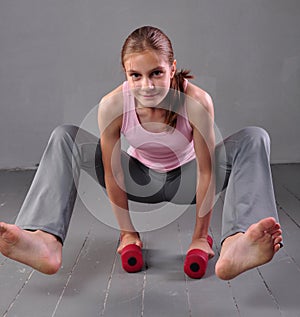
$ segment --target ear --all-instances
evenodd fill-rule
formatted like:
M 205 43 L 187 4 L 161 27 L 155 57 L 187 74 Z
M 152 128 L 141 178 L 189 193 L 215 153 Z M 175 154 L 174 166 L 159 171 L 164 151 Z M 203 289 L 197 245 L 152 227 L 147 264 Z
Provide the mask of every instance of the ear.
M 173 78 L 176 72 L 177 66 L 176 68 L 177 63 L 178 62 L 174 59 L 173 63 L 171 67 L 171 78 Z

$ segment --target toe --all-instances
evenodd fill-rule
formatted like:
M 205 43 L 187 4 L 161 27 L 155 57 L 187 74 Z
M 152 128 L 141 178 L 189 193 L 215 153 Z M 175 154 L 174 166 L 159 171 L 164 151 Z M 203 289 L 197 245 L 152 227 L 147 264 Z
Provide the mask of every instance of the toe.
M 274 253 L 278 252 L 279 251 L 281 247 L 280 243 L 279 243 L 275 245 L 274 248 Z
M 272 233 L 272 238 L 274 239 L 281 236 L 282 234 L 282 232 L 280 231 L 275 232 L 273 235 Z
M 5 224 L 6 223 L 0 222 L 0 234 L 4 233 L 6 231 Z
M 277 236 L 274 240 L 274 244 L 280 244 L 282 242 L 282 238 L 280 235 L 278 238 Z
M 265 218 L 259 221 L 258 224 L 261 230 L 264 231 L 268 231 L 268 232 L 273 230 L 273 228 L 275 228 L 277 224 L 276 220 L 272 217 L 268 217 L 270 218 Z

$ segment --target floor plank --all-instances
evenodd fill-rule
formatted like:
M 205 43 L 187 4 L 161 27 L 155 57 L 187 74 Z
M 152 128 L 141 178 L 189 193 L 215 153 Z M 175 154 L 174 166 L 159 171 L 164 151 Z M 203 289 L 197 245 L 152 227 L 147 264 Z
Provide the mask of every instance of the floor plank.
M 185 277 L 183 271 L 183 260 L 182 251 L 179 239 L 178 223 L 175 221 L 163 228 L 148 233 L 146 261 L 148 267 L 146 275 L 146 282 L 144 294 L 144 307 L 143 316 L 148 317 L 161 315 L 164 316 L 172 316 L 176 317 L 183 316 L 189 316 L 189 305 L 185 283 Z
M 210 261 L 204 278 L 200 280 L 191 280 L 183 274 L 184 256 L 191 238 L 194 220 L 194 207 L 188 208 L 186 212 L 170 224 L 160 229 L 143 233 L 142 237 L 145 245 L 144 258 L 146 265 L 143 271 L 136 274 L 125 273 L 121 267 L 120 258 L 116 251 L 118 240 L 118 232 L 95 219 L 81 202 L 77 201 L 63 253 L 63 264 L 61 270 L 54 276 L 43 275 L 21 264 L 7 259 L 0 255 L 0 316 L 10 317 L 15 316 L 29 317 L 68 316 L 144 317 L 161 316 L 183 317 L 214 316 L 230 317 L 237 316 L 277 316 L 292 317 L 300 316 L 299 286 L 300 282 L 300 182 L 300 164 L 272 165 L 277 206 L 284 237 L 284 247 L 275 256 L 272 262 L 250 271 L 230 281 L 221 281 L 214 275 L 214 268 L 220 248 L 220 236 L 222 216 L 222 195 L 215 208 L 211 223 L 210 232 L 213 237 L 216 256 Z M 34 175 L 35 171 L 0 171 L 0 221 L 14 222 L 20 207 Z
M 220 199 L 215 206 L 210 229 L 210 233 L 214 240 L 213 249 L 216 255 L 213 259 L 209 260 L 206 273 L 201 280 L 196 280 L 186 277 L 188 293 L 189 293 L 189 298 L 191 309 L 191 316 L 197 316 L 201 311 L 201 316 L 239 316 L 239 311 L 231 291 L 231 287 L 230 283 L 216 278 L 214 271 L 215 264 L 217 260 L 220 246 L 220 231 L 221 229 L 220 222 L 223 204 Z M 180 225 L 183 250 L 186 251 L 191 240 L 193 229 L 193 223 L 195 216 L 195 208 L 191 207 L 188 213 L 181 217 Z

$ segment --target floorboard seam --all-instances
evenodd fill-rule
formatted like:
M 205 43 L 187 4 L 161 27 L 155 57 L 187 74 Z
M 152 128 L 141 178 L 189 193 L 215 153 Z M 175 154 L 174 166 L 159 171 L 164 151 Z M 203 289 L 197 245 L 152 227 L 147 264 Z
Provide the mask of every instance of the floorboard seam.
M 114 260 L 113 262 L 111 271 L 109 275 L 108 281 L 105 293 L 105 297 L 104 298 L 102 311 L 100 316 L 104 316 L 105 311 L 111 286 L 113 275 L 115 268 L 118 254 L 116 249 L 115 254 Z
M 189 317 L 192 317 L 192 311 L 190 299 L 189 289 L 188 284 L 188 280 L 186 275 L 184 273 L 185 285 L 185 290 L 187 298 L 187 302 L 188 306 Z M 184 262 L 184 254 L 182 242 L 181 235 L 181 229 L 180 224 L 181 223 L 177 222 L 177 229 L 179 244 L 183 262 Z
M 296 260 L 284 250 L 282 250 L 287 257 L 294 263 L 298 271 L 300 271 L 300 267 Z
M 241 313 L 238 305 L 237 300 L 233 293 L 233 289 L 231 284 L 229 280 L 227 283 L 227 284 L 230 290 L 231 290 L 231 294 L 234 306 L 237 311 L 238 316 L 240 317 L 241 315 Z
M 231 295 L 233 302 L 234 306 L 237 311 L 238 316 L 241 316 L 240 310 L 238 305 L 236 297 L 233 295 L 233 291 L 232 286 L 229 280 L 227 283 L 227 284 L 229 288 L 231 291 Z M 213 239 L 214 242 L 215 240 L 215 239 L 212 228 L 210 227 L 209 226 L 209 231 L 211 236 Z M 220 255 L 220 248 L 215 242 L 215 248 L 218 255 L 219 257 Z M 223 203 L 223 198 L 222 201 Z
M 67 280 L 64 286 L 60 296 L 57 302 L 51 317 L 54 317 L 56 313 L 60 303 L 67 288 L 69 284 L 73 274 L 78 264 L 85 247 L 87 243 L 88 239 L 90 235 L 91 230 L 90 229 L 86 236 L 84 241 L 76 258 L 75 262 L 72 267 L 70 272 L 69 273 Z
M 22 286 L 10 304 L 7 310 L 4 312 L 3 317 L 6 317 L 9 312 L 12 308 L 15 303 L 25 288 L 32 276 L 35 271 L 36 270 L 32 270 L 31 272 Z
M 145 305 L 145 294 L 147 279 L 147 272 L 148 268 L 147 257 L 148 254 L 147 249 L 147 240 L 144 245 L 145 245 L 145 253 L 144 258 L 145 256 L 145 261 L 144 266 L 145 264 L 145 269 L 144 273 L 142 289 L 141 302 L 141 317 L 145 316 L 144 315 Z
M 268 293 L 274 303 L 275 303 L 276 307 L 280 314 L 280 316 L 283 316 L 280 307 L 279 303 L 277 299 L 273 293 L 271 289 L 264 278 L 259 268 L 256 268 L 256 270 L 257 270 L 260 277 L 263 282 Z
M 287 187 L 284 185 L 281 186 L 289 193 L 297 200 L 300 202 L 300 198 L 292 191 Z
M 277 206 L 281 212 L 282 210 L 283 214 L 284 212 L 286 216 L 300 229 L 300 226 L 296 220 L 286 211 L 284 207 L 281 206 L 279 202 L 276 202 Z
M 144 311 L 145 307 L 144 304 L 145 296 L 146 280 L 146 270 L 144 273 L 143 284 L 142 289 L 141 304 L 141 317 L 145 316 L 144 315 Z

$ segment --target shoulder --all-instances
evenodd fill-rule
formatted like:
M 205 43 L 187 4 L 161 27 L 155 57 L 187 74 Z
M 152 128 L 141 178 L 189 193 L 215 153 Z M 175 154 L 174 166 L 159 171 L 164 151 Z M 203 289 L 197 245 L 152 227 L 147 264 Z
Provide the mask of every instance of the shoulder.
M 212 152 L 215 146 L 214 119 L 214 112 L 213 103 L 212 99 L 208 93 L 199 87 L 195 85 L 189 83 L 187 88 L 186 97 L 186 106 L 188 118 L 191 125 L 193 129 L 193 136 L 196 155 L 199 158 L 205 156 L 207 146 Z
M 120 85 L 112 91 L 110 92 L 102 98 L 99 104 L 98 111 L 98 122 L 100 130 L 102 130 L 113 123 L 114 123 L 114 127 L 115 125 L 119 125 L 122 121 L 123 107 L 123 92 L 122 94 L 123 85 Z
M 191 115 L 196 114 L 205 110 L 213 119 L 214 115 L 214 108 L 212 99 L 210 95 L 205 91 L 201 88 L 192 83 L 188 82 L 187 89 L 186 87 L 187 105 L 187 111 L 191 113 Z
M 111 113 L 116 113 L 120 111 L 118 110 L 122 110 L 123 104 L 123 95 L 122 93 L 123 85 L 121 85 L 116 88 L 104 96 L 102 98 L 99 104 L 99 112 L 104 113 L 108 112 Z
M 123 85 L 122 83 L 121 85 L 120 85 L 110 92 L 108 93 L 104 96 L 102 98 L 100 102 L 101 103 L 109 102 L 110 100 L 118 98 L 118 96 L 122 95 Z

